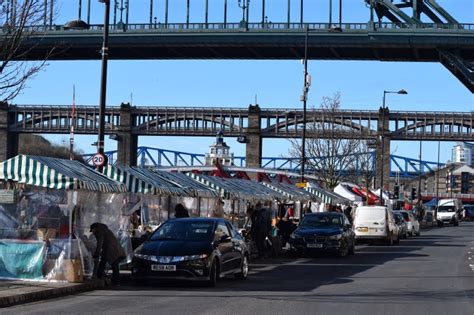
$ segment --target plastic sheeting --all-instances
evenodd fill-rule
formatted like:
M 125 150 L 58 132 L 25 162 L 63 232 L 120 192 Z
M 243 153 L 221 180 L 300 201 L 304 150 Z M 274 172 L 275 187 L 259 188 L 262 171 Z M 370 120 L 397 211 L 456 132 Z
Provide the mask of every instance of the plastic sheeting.
M 2 224 L 0 231 L 0 278 L 32 279 L 58 281 L 81 282 L 84 276 L 91 276 L 93 271 L 92 253 L 95 252 L 96 241 L 89 231 L 90 225 L 95 222 L 104 223 L 114 232 L 127 253 L 127 261 L 131 261 L 132 253 L 130 237 L 130 214 L 137 201 L 123 193 L 106 193 L 87 191 L 52 190 L 40 188 L 19 190 L 17 202 L 8 204 L 0 204 L 0 217 Z
M 38 241 L 6 240 L 0 240 L 0 278 L 5 278 L 12 279 L 16 278 L 31 279 L 43 279 L 43 264 L 46 251 L 46 246 L 44 242 Z

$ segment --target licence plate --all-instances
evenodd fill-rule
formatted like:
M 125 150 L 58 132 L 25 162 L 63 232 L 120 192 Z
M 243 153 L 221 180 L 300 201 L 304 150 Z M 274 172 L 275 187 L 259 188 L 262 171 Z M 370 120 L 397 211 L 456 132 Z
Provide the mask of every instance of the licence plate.
M 366 227 L 360 227 L 356 229 L 359 231 L 362 232 L 368 232 L 368 228 Z
M 323 248 L 323 244 L 307 244 L 307 247 L 310 248 Z
M 151 270 L 154 271 L 176 271 L 176 265 L 151 265 Z

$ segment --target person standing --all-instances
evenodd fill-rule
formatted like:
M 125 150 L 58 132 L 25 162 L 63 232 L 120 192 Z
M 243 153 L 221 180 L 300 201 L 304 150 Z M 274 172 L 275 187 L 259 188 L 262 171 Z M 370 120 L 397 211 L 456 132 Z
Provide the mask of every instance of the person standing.
M 184 218 L 189 217 L 189 213 L 187 209 L 180 203 L 177 203 L 175 207 L 175 218 Z
M 112 272 L 112 284 L 119 284 L 120 275 L 119 274 L 119 263 L 127 257 L 124 250 L 112 231 L 104 224 L 96 222 L 90 226 L 90 230 L 94 235 L 97 241 L 96 251 L 93 255 L 95 264 L 100 259 L 97 269 L 96 266 L 93 270 L 97 270 L 95 276 L 101 280 L 104 276 L 105 268 L 107 263 L 111 264 Z

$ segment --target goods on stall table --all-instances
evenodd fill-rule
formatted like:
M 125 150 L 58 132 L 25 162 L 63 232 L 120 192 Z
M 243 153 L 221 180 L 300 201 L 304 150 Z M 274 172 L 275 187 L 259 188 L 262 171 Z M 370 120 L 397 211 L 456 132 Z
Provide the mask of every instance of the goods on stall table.
M 61 259 L 47 259 L 44 265 L 44 271 L 47 276 L 48 280 L 64 281 L 73 282 L 82 282 L 84 274 L 82 264 L 80 259 L 64 259 L 61 263 Z

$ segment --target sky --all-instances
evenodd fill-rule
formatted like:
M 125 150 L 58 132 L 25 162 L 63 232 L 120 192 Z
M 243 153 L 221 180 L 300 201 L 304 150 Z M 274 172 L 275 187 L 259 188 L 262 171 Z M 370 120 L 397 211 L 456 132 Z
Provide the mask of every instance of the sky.
M 132 105 L 137 106 L 244 107 L 257 101 L 261 108 L 303 108 L 299 99 L 302 91 L 303 67 L 299 60 L 286 61 L 276 60 L 155 60 L 151 61 L 109 61 L 107 104 L 113 107 L 132 100 Z M 474 95 L 439 63 L 390 62 L 368 61 L 328 61 L 310 60 L 308 70 L 312 77 L 312 84 L 308 97 L 308 107 L 318 107 L 323 97 L 341 93 L 342 109 L 377 110 L 381 106 L 383 91 L 404 89 L 408 91 L 407 95 L 387 94 L 386 104 L 391 110 L 450 111 L 474 111 Z M 29 82 L 27 88 L 11 103 L 18 104 L 53 105 L 71 105 L 73 84 L 76 90 L 76 105 L 97 105 L 99 101 L 100 75 L 101 62 L 97 61 L 51 61 L 45 69 Z M 206 153 L 214 139 L 190 137 L 139 137 L 139 145 L 193 153 Z M 439 4 L 461 23 L 474 23 L 474 0 L 438 0 Z M 343 22 L 368 22 L 369 12 L 363 0 L 343 0 Z M 329 0 L 305 0 L 305 22 L 327 22 L 329 18 Z M 55 24 L 60 25 L 78 17 L 78 0 L 57 0 Z M 150 0 L 130 0 L 130 23 L 148 23 Z M 286 22 L 286 8 L 288 0 L 266 0 L 266 14 L 270 22 Z M 288 156 L 289 140 L 265 140 L 263 144 L 263 156 Z M 415 158 L 419 157 L 418 144 L 406 141 L 392 141 L 391 154 Z M 186 0 L 170 0 L 169 22 L 186 22 Z M 223 22 L 223 0 L 209 0 L 209 22 Z M 191 0 L 190 22 L 204 22 L 204 0 Z M 91 145 L 98 137 L 76 135 L 76 146 L 85 153 L 93 153 L 97 149 Z M 437 142 L 423 142 L 422 160 L 437 161 Z M 243 11 L 238 7 L 237 0 L 228 0 L 228 22 L 239 22 Z M 103 5 L 92 0 L 91 24 L 101 24 L 103 17 Z M 250 22 L 259 22 L 261 18 L 261 0 L 250 0 Z M 226 138 L 227 142 L 236 156 L 245 156 L 245 146 L 232 138 Z M 442 142 L 440 153 L 441 163 L 451 159 L 452 142 Z M 160 23 L 164 18 L 163 8 L 165 0 L 154 0 L 154 15 Z M 299 21 L 299 1 L 291 0 L 291 20 Z M 57 143 L 68 140 L 69 135 L 46 135 L 49 140 Z M 106 139 L 105 150 L 116 150 L 116 141 Z M 333 1 L 333 22 L 338 18 L 338 1 Z M 83 0 L 82 20 L 86 19 L 87 0 Z

